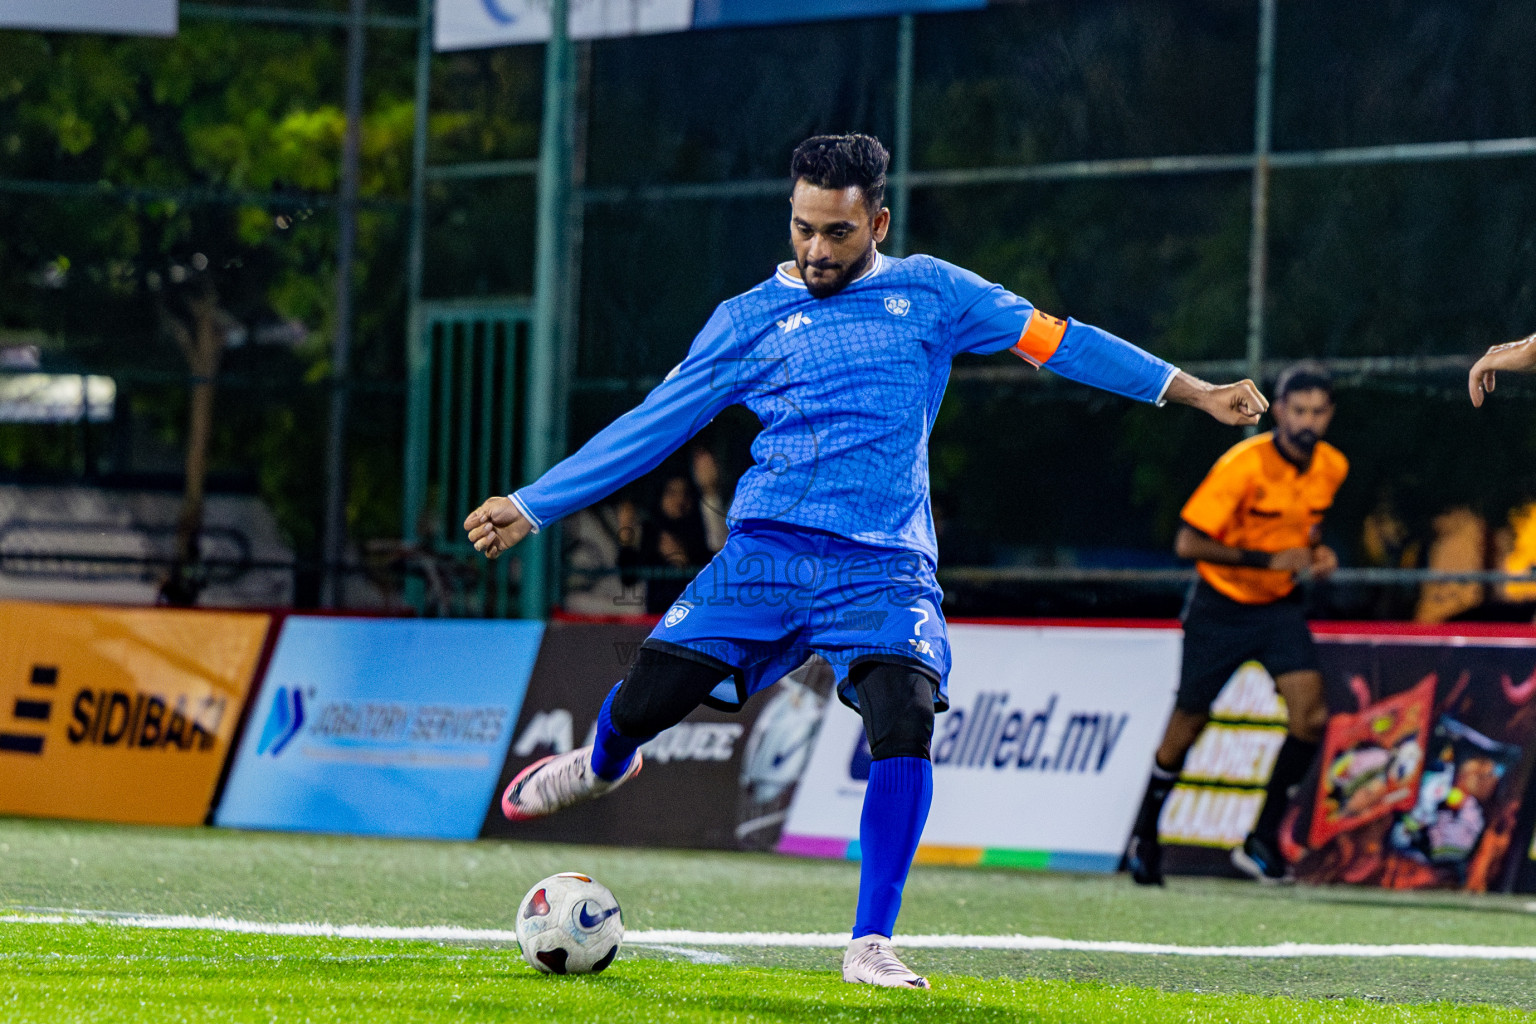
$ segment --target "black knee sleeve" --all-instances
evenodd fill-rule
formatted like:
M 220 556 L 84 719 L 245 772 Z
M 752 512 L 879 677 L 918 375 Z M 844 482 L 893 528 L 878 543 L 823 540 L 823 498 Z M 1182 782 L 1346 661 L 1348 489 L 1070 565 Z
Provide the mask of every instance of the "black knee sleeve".
M 718 668 L 671 654 L 642 647 L 615 695 L 609 711 L 613 726 L 621 735 L 632 738 L 650 738 L 681 722 L 726 675 Z
M 854 683 L 873 761 L 896 757 L 930 758 L 930 744 L 934 728 L 934 705 L 935 683 L 927 674 L 910 667 L 892 663 L 867 663 L 854 668 Z

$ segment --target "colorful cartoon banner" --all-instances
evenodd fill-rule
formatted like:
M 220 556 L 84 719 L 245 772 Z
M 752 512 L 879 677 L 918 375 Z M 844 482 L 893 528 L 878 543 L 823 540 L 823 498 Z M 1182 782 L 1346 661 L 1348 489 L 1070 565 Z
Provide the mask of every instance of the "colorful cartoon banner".
M 1429 725 L 1434 703 L 1436 679 L 1432 674 L 1410 689 L 1377 702 L 1355 713 L 1337 713 L 1330 718 L 1325 735 L 1308 844 L 1318 848 L 1343 831 L 1359 828 L 1386 815 L 1409 808 L 1414 804 L 1423 770 Z
M 1387 631 L 1320 636 L 1319 651 L 1329 702 L 1339 724 L 1330 726 L 1327 746 L 1281 839 L 1300 879 L 1316 883 L 1351 882 L 1398 889 L 1457 888 L 1479 892 L 1509 890 L 1515 883 L 1525 845 L 1515 839 L 1536 745 L 1536 636 L 1484 636 L 1475 627 L 1463 636 L 1448 628 L 1443 635 L 1393 634 Z

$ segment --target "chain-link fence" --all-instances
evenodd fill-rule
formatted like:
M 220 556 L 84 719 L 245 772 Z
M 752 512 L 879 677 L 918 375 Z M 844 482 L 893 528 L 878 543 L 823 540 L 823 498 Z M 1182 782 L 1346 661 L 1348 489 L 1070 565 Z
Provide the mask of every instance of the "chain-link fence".
M 1331 437 L 1352 459 L 1353 472 L 1329 518 L 1330 539 L 1353 565 L 1369 561 L 1361 533 L 1371 514 L 1393 515 L 1406 535 L 1385 566 L 1423 565 L 1441 511 L 1464 504 L 1497 535 L 1510 511 L 1536 495 L 1530 392 L 1515 384 L 1474 416 L 1462 393 L 1467 356 L 1536 326 L 1536 201 L 1528 184 L 1536 150 L 1536 75 L 1521 46 L 1536 31 L 1536 9 L 1492 2 L 1328 3 L 1317 0 L 1033 0 L 971 12 L 584 42 L 578 50 L 578 203 L 568 440 L 575 445 L 636 400 L 678 360 L 715 303 L 762 280 L 785 254 L 785 165 L 795 142 L 817 130 L 869 130 L 897 147 L 895 245 L 961 262 L 1055 312 L 1100 324 L 1200 373 L 1270 375 L 1289 358 L 1322 356 L 1340 371 L 1339 413 Z M 422 6 L 369 4 L 355 349 L 345 380 L 329 373 L 345 5 L 185 5 L 177 40 L 113 40 L 0 33 L 11 83 L 0 99 L 0 201 L 11 227 L 0 240 L 0 327 L 6 347 L 38 346 L 41 370 L 109 374 L 119 385 L 111 423 L 0 425 L 0 462 L 10 475 L 118 485 L 171 482 L 180 472 L 192 378 L 162 326 L 188 282 L 211 274 L 246 340 L 221 365 L 211 462 L 215 483 L 257 493 L 272 509 L 296 561 L 317 567 L 325 415 L 334 386 L 351 388 L 349 520 L 355 564 L 400 538 L 406 314 L 415 299 L 526 299 L 531 288 L 542 47 L 432 56 L 418 81 Z M 957 603 L 975 611 L 1091 608 L 1050 588 L 1106 593 L 1126 583 L 1025 580 L 1008 572 L 1136 567 L 1164 570 L 1180 503 L 1234 436 L 1183 411 L 1132 408 L 999 359 L 958 364 L 930 452 L 947 565 L 1000 571 L 991 579 L 952 577 Z M 419 296 L 404 263 L 411 227 L 414 96 L 430 97 Z M 751 417 L 727 415 L 702 437 L 728 482 L 745 464 Z M 686 454 L 622 495 L 644 509 Z M 430 556 L 478 573 L 462 548 L 444 537 Z M 1161 609 L 1178 585 L 1147 579 Z

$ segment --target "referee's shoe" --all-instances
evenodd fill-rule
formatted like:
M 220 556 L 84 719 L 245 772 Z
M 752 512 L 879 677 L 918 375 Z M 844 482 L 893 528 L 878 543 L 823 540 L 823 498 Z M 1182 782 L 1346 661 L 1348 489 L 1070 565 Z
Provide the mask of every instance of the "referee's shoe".
M 1135 883 L 1144 886 L 1165 886 L 1165 881 L 1162 869 L 1162 849 L 1156 835 L 1150 837 L 1134 833 L 1129 841 L 1124 857 L 1124 867 L 1130 872 Z
M 1231 851 L 1231 863 L 1245 874 L 1264 884 L 1273 885 L 1294 883 L 1295 879 L 1284 859 L 1273 843 L 1251 832 L 1240 846 Z

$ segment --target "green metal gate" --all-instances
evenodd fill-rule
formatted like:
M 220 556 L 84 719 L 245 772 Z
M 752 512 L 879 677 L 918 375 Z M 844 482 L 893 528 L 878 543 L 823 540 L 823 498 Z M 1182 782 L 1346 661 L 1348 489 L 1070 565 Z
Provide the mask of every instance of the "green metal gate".
M 487 299 L 422 303 L 411 339 L 409 401 L 405 452 L 403 530 L 408 555 L 415 563 L 407 585 L 407 600 L 424 614 L 505 617 L 518 611 L 512 596 L 517 558 L 483 559 L 466 540 L 462 527 L 463 518 L 488 495 L 509 493 L 521 478 L 524 444 L 525 387 L 531 311 L 527 301 Z

